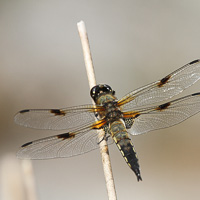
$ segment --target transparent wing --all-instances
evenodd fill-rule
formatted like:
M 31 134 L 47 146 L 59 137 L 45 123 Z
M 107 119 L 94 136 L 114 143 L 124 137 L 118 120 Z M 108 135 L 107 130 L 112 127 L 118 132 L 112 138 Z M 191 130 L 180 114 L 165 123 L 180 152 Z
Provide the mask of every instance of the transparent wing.
M 60 109 L 35 109 L 23 110 L 19 112 L 16 114 L 14 119 L 17 124 L 22 125 L 26 127 L 41 129 L 60 130 L 62 130 L 67 129 L 68 131 L 80 129 L 81 127 L 89 125 L 95 122 L 95 118 L 94 113 L 104 109 L 103 107 L 90 105 L 82 105 L 84 106 L 79 106 L 75 107 Z
M 70 132 L 66 133 L 37 140 L 24 144 L 20 149 L 17 154 L 17 157 L 21 158 L 30 159 L 46 159 L 62 157 L 69 157 L 74 156 L 88 152 L 95 149 L 99 147 L 99 140 L 97 132 L 94 128 L 93 130 L 92 127 L 99 126 L 99 125 L 104 123 L 104 121 L 99 121 L 101 122 L 96 122 L 91 126 L 75 132 Z M 109 137 L 107 143 L 109 144 L 113 143 L 113 141 L 111 137 Z M 102 138 L 101 137 L 100 142 Z
M 132 121 L 132 125 L 129 130 L 127 131 L 133 135 L 136 135 L 148 132 L 154 130 L 158 129 L 165 128 L 175 125 L 185 120 L 199 112 L 200 112 L 200 93 L 194 93 L 196 94 L 189 95 L 167 103 L 161 105 L 156 107 L 153 107 L 145 109 L 135 112 L 131 113 L 131 112 L 124 113 L 125 116 L 129 117 Z M 131 116 L 132 114 L 132 118 L 130 118 Z
M 145 86 L 134 91 L 125 96 L 120 100 L 118 101 L 118 105 L 121 106 L 121 107 L 123 111 L 136 110 L 139 108 L 142 108 L 147 105 L 154 104 L 154 103 L 162 101 L 172 97 L 178 94 L 193 84 L 200 79 L 200 60 L 196 60 L 194 61 L 189 63 L 160 80 Z

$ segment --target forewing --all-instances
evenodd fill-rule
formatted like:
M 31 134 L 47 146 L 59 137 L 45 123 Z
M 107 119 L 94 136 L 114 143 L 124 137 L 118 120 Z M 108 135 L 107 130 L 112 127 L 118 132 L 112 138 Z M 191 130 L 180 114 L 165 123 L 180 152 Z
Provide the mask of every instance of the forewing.
M 137 112 L 126 112 L 125 111 L 124 116 L 128 118 L 132 121 L 132 126 L 128 130 L 132 135 L 136 135 L 158 129 L 165 128 L 175 125 L 185 120 L 199 112 L 200 112 L 200 93 L 194 93 L 196 94 L 189 95 L 185 97 L 166 103 L 161 105 L 145 109 L 136 111 Z
M 94 124 L 89 127 L 83 129 L 75 132 L 70 132 L 66 133 L 37 140 L 24 144 L 20 149 L 17 154 L 18 158 L 33 159 L 47 159 L 63 157 L 69 157 L 85 153 L 95 149 L 99 147 L 99 140 L 98 135 L 96 129 L 92 128 L 97 128 L 105 123 L 105 119 L 101 121 L 95 122 Z M 112 138 L 111 138 L 109 139 L 108 140 L 108 144 L 112 143 Z
M 67 129 L 68 131 L 75 130 L 79 129 L 84 126 L 84 127 L 93 123 L 95 120 L 94 112 L 97 112 L 104 108 L 103 107 L 90 105 L 82 105 L 84 106 L 79 106 L 75 107 L 60 109 L 35 109 L 23 110 L 19 112 L 15 115 L 15 119 L 14 119 L 17 124 L 27 127 L 40 129 L 61 130 Z
M 142 108 L 147 105 L 154 104 L 154 103 L 162 101 L 172 97 L 178 94 L 193 84 L 200 79 L 200 60 L 196 60 L 194 61 L 189 63 L 182 67 L 165 77 L 160 80 L 145 86 L 134 91 L 125 96 L 120 100 L 118 102 L 118 106 L 122 106 L 121 107 L 123 111 L 135 110 L 139 108 Z

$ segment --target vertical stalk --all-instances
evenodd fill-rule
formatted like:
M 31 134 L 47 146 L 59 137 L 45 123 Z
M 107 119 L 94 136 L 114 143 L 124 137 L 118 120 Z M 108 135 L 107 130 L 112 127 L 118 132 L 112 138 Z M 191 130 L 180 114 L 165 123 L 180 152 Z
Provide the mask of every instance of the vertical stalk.
M 88 37 L 86 29 L 85 24 L 83 21 L 79 21 L 81 22 L 77 23 L 78 30 L 80 37 L 82 45 L 83 52 L 86 69 L 89 83 L 90 90 L 93 86 L 97 85 L 96 84 L 95 75 L 92 60 L 89 44 Z M 110 161 L 108 148 L 106 140 L 104 140 L 100 142 L 100 152 L 101 154 L 103 167 L 106 184 L 107 189 L 108 197 L 109 200 L 115 200 L 117 199 L 116 194 L 113 176 L 112 173 L 111 163 Z M 99 140 L 105 134 L 103 130 L 99 130 L 98 132 L 99 136 Z

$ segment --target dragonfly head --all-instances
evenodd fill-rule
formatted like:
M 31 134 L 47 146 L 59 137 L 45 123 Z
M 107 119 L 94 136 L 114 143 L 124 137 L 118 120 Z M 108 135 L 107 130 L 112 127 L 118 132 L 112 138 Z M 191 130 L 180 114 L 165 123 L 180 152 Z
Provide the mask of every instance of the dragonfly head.
M 110 94 L 114 95 L 115 93 L 114 89 L 113 91 L 112 88 L 108 85 L 104 84 L 100 84 L 95 86 L 91 89 L 90 94 L 91 96 L 95 102 L 95 104 L 99 96 L 106 94 Z

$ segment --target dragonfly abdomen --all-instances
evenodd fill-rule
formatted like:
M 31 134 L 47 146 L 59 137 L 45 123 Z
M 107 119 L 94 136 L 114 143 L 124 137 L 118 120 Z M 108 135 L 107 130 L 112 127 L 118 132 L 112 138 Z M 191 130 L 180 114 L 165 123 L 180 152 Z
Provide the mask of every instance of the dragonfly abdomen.
M 126 129 L 122 121 L 120 120 L 116 121 L 115 121 L 110 124 L 110 131 L 113 138 L 117 146 L 125 160 L 130 168 L 133 170 L 137 177 L 138 181 L 141 180 L 142 180 L 140 173 L 139 165 L 137 156 L 130 138 L 129 137 Z
M 117 145 L 120 151 L 128 165 L 134 172 L 136 174 L 138 181 L 141 180 L 142 180 L 140 172 L 138 160 L 137 155 L 135 151 L 131 141 L 129 140 L 131 139 L 123 139 L 119 141 Z

